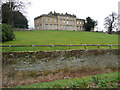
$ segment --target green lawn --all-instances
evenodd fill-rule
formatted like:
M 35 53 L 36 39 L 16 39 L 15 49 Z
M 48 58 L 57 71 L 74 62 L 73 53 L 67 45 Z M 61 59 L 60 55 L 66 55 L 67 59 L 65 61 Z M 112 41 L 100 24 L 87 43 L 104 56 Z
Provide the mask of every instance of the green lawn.
M 3 45 L 68 45 L 73 44 L 71 45 L 87 44 L 118 44 L 118 35 L 112 35 L 106 34 L 95 32 L 76 31 L 54 31 L 48 30 L 50 31 L 46 30 L 39 31 L 35 30 L 37 31 L 15 31 L 16 39 L 12 41 L 4 42 Z M 16 47 L 18 48 L 11 48 L 11 51 L 32 51 L 33 49 L 29 47 L 23 47 L 25 48 L 18 47 L 20 48 Z M 34 48 L 34 50 L 52 50 L 52 48 L 50 47 L 38 47 Z M 69 47 L 55 47 L 55 50 L 65 50 L 69 49 Z M 73 47 L 70 49 L 83 49 L 84 47 L 80 46 L 82 47 Z M 10 49 L 8 48 L 3 48 L 3 51 L 7 51 Z M 94 49 L 98 47 L 96 47 L 88 47 L 88 49 Z M 102 47 L 105 48 L 109 48 L 107 47 Z
M 101 74 L 87 77 L 82 77 L 71 79 L 58 80 L 49 82 L 44 82 L 36 83 L 24 86 L 18 87 L 16 88 L 117 88 L 120 84 L 118 76 L 118 72 L 114 72 L 114 73 Z

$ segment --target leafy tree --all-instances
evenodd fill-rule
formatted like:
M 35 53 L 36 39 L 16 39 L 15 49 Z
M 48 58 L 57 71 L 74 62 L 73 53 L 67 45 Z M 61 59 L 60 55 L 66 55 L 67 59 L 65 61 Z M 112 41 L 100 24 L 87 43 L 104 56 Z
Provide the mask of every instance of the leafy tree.
M 97 25 L 97 21 L 95 21 L 89 17 L 88 18 L 87 16 L 86 21 L 84 24 L 85 31 L 90 31 Z
M 13 15 L 14 25 L 12 25 L 16 28 L 28 28 L 28 22 L 26 18 L 21 12 L 17 11 L 16 12 L 15 11 Z
M 2 42 L 8 41 L 12 41 L 15 37 L 15 35 L 11 26 L 6 24 L 3 24 L 2 27 Z
M 105 19 L 105 24 L 104 22 L 105 28 L 109 29 L 108 30 L 108 34 L 112 34 L 112 30 L 118 28 L 117 23 L 118 16 L 115 12 L 111 12 L 113 13 L 111 14 L 107 17 Z

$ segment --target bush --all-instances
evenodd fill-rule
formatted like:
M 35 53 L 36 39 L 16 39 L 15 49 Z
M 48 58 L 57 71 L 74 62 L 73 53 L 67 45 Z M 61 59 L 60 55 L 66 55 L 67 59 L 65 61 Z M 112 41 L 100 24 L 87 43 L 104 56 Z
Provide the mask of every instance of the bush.
M 11 26 L 6 24 L 3 24 L 2 27 L 2 42 L 8 41 L 12 41 L 15 37 L 15 35 Z

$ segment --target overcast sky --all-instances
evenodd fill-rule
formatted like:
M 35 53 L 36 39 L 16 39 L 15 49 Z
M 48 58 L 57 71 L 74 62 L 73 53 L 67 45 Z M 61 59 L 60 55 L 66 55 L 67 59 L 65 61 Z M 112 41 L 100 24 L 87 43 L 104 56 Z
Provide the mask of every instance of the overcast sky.
M 114 11 L 114 12 L 118 13 L 118 3 L 120 0 L 31 0 L 31 4 L 32 3 L 30 7 L 26 10 L 27 12 L 26 16 L 27 16 L 29 23 L 29 27 L 34 28 L 34 18 L 41 15 L 42 14 L 47 14 L 51 11 L 55 11 L 59 13 L 66 13 L 66 12 L 70 14 L 74 14 L 78 17 L 76 18 L 84 19 L 89 16 L 93 19 L 96 20 L 98 20 L 98 25 L 97 27 L 101 30 L 105 30 L 103 23 L 104 25 L 104 18 L 106 17 Z

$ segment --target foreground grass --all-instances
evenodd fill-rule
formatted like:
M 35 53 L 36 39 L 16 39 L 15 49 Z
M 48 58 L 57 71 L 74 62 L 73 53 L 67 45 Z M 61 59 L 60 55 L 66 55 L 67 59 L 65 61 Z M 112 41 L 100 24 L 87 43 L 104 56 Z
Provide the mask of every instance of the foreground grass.
M 95 32 L 76 31 L 51 31 L 43 30 L 39 31 L 35 30 L 37 31 L 15 31 L 16 39 L 12 41 L 4 42 L 3 45 L 68 45 L 72 44 L 70 45 L 88 44 L 107 44 L 109 45 L 114 44 L 118 44 L 118 35 L 112 35 L 106 34 Z M 11 48 L 11 51 L 33 51 L 33 48 L 31 47 L 18 47 L 14 48 Z M 52 50 L 52 47 L 35 47 L 34 49 L 35 51 L 38 50 Z M 68 47 L 55 47 L 54 50 L 67 50 L 70 48 Z M 80 46 L 82 47 L 71 47 L 71 49 L 84 49 L 84 47 Z M 96 46 L 92 47 L 86 47 L 89 49 L 96 49 L 99 47 L 95 47 Z M 8 48 L 3 48 L 3 51 L 7 51 L 10 49 Z M 101 47 L 101 49 L 107 49 L 110 47 Z M 112 47 L 115 48 L 117 47 Z
M 102 74 L 86 77 L 81 77 L 72 79 L 56 80 L 57 81 L 46 82 L 36 83 L 24 86 L 18 87 L 16 88 L 118 88 L 118 85 L 120 88 L 120 84 L 118 76 L 118 72 L 113 73 Z

